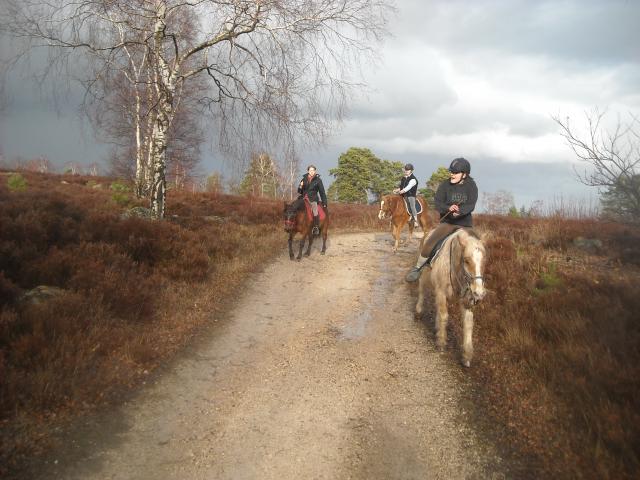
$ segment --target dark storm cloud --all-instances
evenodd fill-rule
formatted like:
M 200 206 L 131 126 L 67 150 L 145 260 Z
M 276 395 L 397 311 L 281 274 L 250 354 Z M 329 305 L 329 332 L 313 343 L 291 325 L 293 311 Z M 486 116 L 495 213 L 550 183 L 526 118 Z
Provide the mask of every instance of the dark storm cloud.
M 405 0 L 398 3 L 405 11 L 402 24 L 404 34 L 408 31 L 425 42 L 445 50 L 468 51 L 490 50 L 499 53 L 523 55 L 538 55 L 591 64 L 609 65 L 629 61 L 638 61 L 640 54 L 640 45 L 638 41 L 638 19 L 640 15 L 640 2 L 629 0 L 598 1 L 592 0 L 557 1 L 504 0 L 500 1 L 433 1 Z
M 636 25 L 640 16 L 640 2 L 619 0 L 529 1 L 396 0 L 400 14 L 390 22 L 391 34 L 381 52 L 382 64 L 367 71 L 365 80 L 369 85 L 368 95 L 355 100 L 348 121 L 340 126 L 324 152 L 300 152 L 301 165 L 315 161 L 329 183 L 328 170 L 337 164 L 338 155 L 352 146 L 367 147 L 383 158 L 418 164 L 422 183 L 438 165 L 446 165 L 454 156 L 465 156 L 473 160 L 475 175 L 484 191 L 510 190 L 515 194 L 518 205 L 540 199 L 547 199 L 564 192 L 573 196 L 593 194 L 575 180 L 572 164 L 576 160 L 563 142 L 550 115 L 581 117 L 595 107 L 608 108 L 611 113 L 640 112 L 640 28 Z M 82 136 L 77 113 L 80 96 L 72 91 L 58 117 L 50 100 L 45 103 L 33 85 L 16 76 L 6 92 L 12 101 L 0 120 L 0 144 L 6 154 L 36 155 L 48 150 L 57 159 L 106 157 L 106 148 L 95 143 L 88 128 Z M 221 169 L 221 162 L 208 154 L 204 170 Z

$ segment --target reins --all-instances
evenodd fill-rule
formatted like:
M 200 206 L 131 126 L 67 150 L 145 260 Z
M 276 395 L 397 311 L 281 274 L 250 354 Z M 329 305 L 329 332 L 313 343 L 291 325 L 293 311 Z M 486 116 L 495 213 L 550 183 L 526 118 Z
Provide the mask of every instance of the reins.
M 460 264 L 461 264 L 464 281 L 460 280 L 458 275 L 455 276 L 457 285 L 460 290 L 462 297 L 467 296 L 471 290 L 471 283 L 475 280 L 479 279 L 484 280 L 482 275 L 473 276 L 468 272 L 464 263 L 464 254 L 461 254 Z M 449 256 L 450 254 L 450 269 L 449 273 L 451 286 L 454 287 L 453 276 L 454 267 L 453 252 L 453 236 L 450 240 Z M 471 300 L 472 304 L 476 303 L 472 296 Z

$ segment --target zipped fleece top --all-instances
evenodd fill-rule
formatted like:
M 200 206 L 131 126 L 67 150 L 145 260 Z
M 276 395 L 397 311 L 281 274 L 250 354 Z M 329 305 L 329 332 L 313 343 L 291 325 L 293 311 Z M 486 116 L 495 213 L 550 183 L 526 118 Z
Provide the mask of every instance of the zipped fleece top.
M 298 188 L 298 193 L 302 195 L 307 194 L 310 202 L 318 202 L 318 193 L 323 205 L 327 205 L 327 199 L 322 181 L 317 173 L 309 182 L 309 177 L 308 173 L 304 173 L 302 180 L 303 186 Z
M 472 217 L 471 213 L 474 209 L 478 198 L 478 190 L 475 181 L 470 177 L 466 177 L 464 180 L 456 184 L 452 184 L 448 180 L 441 183 L 436 192 L 434 200 L 436 209 L 440 214 L 441 219 L 446 216 L 442 222 L 467 227 L 472 227 Z M 458 216 L 454 217 L 452 213 L 448 215 L 449 207 L 455 203 L 459 205 L 460 213 Z

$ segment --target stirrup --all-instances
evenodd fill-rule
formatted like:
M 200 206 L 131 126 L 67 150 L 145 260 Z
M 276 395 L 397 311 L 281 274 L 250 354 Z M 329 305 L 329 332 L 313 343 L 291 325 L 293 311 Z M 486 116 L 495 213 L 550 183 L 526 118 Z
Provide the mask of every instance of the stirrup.
M 313 226 L 312 231 L 312 235 L 317 236 L 320 234 L 320 231 L 318 226 Z

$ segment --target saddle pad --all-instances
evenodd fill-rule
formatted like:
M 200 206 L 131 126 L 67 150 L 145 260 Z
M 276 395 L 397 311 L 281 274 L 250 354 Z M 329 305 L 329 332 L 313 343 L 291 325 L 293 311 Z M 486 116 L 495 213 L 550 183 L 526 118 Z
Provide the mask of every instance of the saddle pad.
M 423 209 L 421 204 L 416 200 L 415 205 L 417 214 L 421 214 Z M 410 216 L 412 215 L 410 209 L 408 202 L 404 197 L 403 199 L 405 206 L 405 208 L 407 212 Z
M 444 237 L 436 243 L 430 254 L 428 263 L 431 267 L 435 260 L 439 255 L 446 240 L 453 235 L 457 233 L 459 230 L 458 228 Z
M 311 221 L 313 220 L 313 212 L 310 201 L 308 199 L 305 195 L 304 199 L 308 220 Z M 318 211 L 319 221 L 321 222 L 325 219 L 326 214 L 323 207 L 322 208 L 322 204 L 318 203 Z

